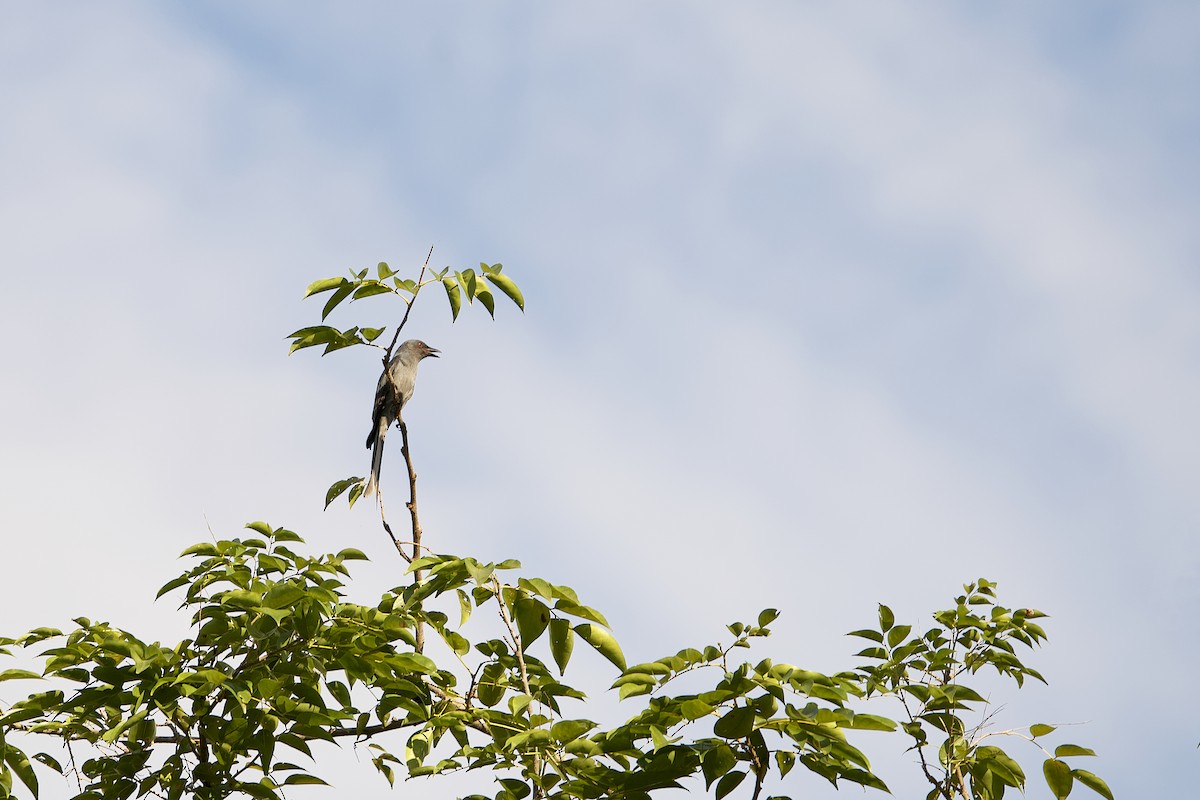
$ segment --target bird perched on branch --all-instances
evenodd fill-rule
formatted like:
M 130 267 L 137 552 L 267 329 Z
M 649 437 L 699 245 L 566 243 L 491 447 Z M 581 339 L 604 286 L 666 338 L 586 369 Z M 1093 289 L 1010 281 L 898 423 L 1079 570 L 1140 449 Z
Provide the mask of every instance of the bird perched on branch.
M 366 447 L 373 450 L 371 470 L 364 496 L 370 496 L 377 490 L 385 437 L 389 428 L 401 418 L 401 410 L 413 395 L 417 369 L 420 361 L 429 356 L 437 357 L 439 351 L 418 340 L 407 340 L 399 346 L 379 380 L 372 415 L 372 428 L 366 440 Z

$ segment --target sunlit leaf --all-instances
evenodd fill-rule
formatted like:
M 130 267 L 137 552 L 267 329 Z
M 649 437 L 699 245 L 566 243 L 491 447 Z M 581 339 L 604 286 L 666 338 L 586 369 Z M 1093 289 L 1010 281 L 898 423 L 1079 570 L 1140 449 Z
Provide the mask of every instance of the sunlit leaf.
M 1048 786 L 1057 800 L 1065 800 L 1072 790 L 1074 778 L 1071 769 L 1066 763 L 1054 758 L 1045 760 L 1043 767 L 1043 773 Z
M 524 309 L 524 299 L 520 290 L 514 281 L 507 276 L 499 273 L 495 273 L 485 272 L 486 279 L 499 289 L 503 293 L 513 301 L 523 312 Z
M 561 674 L 564 674 L 572 653 L 574 642 L 574 633 L 568 619 L 554 618 L 549 621 L 549 644 L 552 656 Z
M 461 292 L 458 283 L 453 279 L 447 277 L 442 279 L 442 283 L 445 288 L 452 313 L 452 321 L 456 320 L 461 307 Z
M 343 277 L 322 279 L 310 284 L 307 288 L 304 297 L 306 298 L 316 294 L 338 288 L 349 283 L 347 279 Z
M 626 666 L 625 658 L 617 641 L 604 627 L 587 623 L 583 623 L 575 626 L 574 630 L 599 653 L 623 671 Z
M 1114 800 L 1113 793 L 1104 781 L 1092 773 L 1081 769 L 1076 769 L 1071 772 L 1075 779 L 1095 792 L 1099 794 L 1108 800 Z

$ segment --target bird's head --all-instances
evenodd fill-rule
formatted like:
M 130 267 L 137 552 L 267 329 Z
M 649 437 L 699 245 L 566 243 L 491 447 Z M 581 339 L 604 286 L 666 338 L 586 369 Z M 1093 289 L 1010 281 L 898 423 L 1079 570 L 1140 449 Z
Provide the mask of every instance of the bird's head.
M 400 345 L 399 350 L 404 351 L 418 361 L 430 356 L 434 357 L 438 357 L 439 350 L 431 347 L 422 341 L 418 340 L 407 340 Z

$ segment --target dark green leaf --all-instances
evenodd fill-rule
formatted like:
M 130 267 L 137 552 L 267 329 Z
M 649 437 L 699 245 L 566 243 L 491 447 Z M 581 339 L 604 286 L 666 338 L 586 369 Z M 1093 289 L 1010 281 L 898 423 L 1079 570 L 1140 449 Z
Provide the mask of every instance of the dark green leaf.
M 1030 727 L 1030 735 L 1034 738 L 1047 735 L 1057 729 L 1055 726 L 1044 724 L 1035 724 Z
M 747 773 L 744 771 L 734 771 L 726 774 L 718 783 L 715 792 L 715 796 L 716 800 L 720 800 L 732 792 L 744 779 Z
M 722 743 L 704 753 L 701 760 L 701 765 L 707 788 L 711 787 L 714 781 L 728 773 L 737 762 L 736 754 L 727 744 Z
M 497 662 L 490 662 L 483 668 L 476 689 L 477 696 L 482 704 L 487 707 L 493 707 L 499 703 L 503 696 L 505 687 L 501 682 L 504 671 L 503 666 Z
M 729 711 L 714 724 L 713 732 L 718 736 L 728 739 L 739 739 L 749 735 L 753 729 L 755 717 L 755 710 L 748 706 L 738 706 Z
M 339 496 L 352 486 L 362 483 L 363 478 L 355 476 L 338 481 L 331 485 L 327 491 L 325 499 L 325 509 Z

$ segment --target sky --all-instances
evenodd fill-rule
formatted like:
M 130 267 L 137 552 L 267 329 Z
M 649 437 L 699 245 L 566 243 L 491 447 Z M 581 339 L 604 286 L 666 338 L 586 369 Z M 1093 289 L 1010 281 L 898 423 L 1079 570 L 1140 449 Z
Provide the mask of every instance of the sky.
M 999 581 L 1002 604 L 1046 610 L 1049 642 L 1027 658 L 1050 685 L 995 689 L 999 727 L 1077 723 L 1068 738 L 1100 753 L 1090 764 L 1121 797 L 1177 797 L 1200 781 L 1196 616 L 1200 598 L 1200 258 L 1200 102 L 1200 7 L 1184 2 L 870 5 L 797 2 L 604 4 L 6 3 L 0 34 L 0 308 L 8 332 L 0 407 L 0 632 L 11 634 L 85 614 L 163 641 L 184 636 L 186 619 L 153 592 L 182 569 L 180 550 L 259 518 L 300 531 L 315 551 L 360 547 L 372 556 L 348 591 L 361 603 L 398 582 L 402 570 L 368 505 L 321 507 L 327 485 L 364 471 L 376 351 L 287 354 L 286 334 L 319 320 L 320 302 L 300 299 L 308 282 L 383 262 L 415 274 L 431 245 L 436 269 L 500 262 L 525 291 L 526 313 L 501 301 L 494 320 L 470 308 L 452 325 L 443 297 L 422 294 L 406 330 L 444 352 L 423 367 L 407 416 L 420 478 L 425 541 L 439 551 L 524 562 L 526 573 L 569 585 L 608 615 L 631 662 L 722 639 L 726 623 L 779 607 L 774 636 L 753 654 L 832 672 L 853 666 L 856 643 L 842 634 L 872 624 L 879 601 L 918 626 L 976 577 Z M 348 752 L 318 771 L 358 797 L 393 797 L 380 777 Z M 924 796 L 911 756 L 865 746 L 897 797 Z M 337 312 L 334 324 L 396 324 L 396 307 L 368 301 Z M 1046 798 L 1037 751 L 1013 740 L 1035 798 Z M 785 790 L 809 797 L 834 796 L 819 778 L 794 773 Z M 598 657 L 579 665 L 597 695 L 613 676 Z M 394 791 L 445 797 L 443 785 L 416 780 Z M 449 784 L 452 792 L 495 791 L 472 775 Z M 401 494 L 394 454 L 383 480 Z

